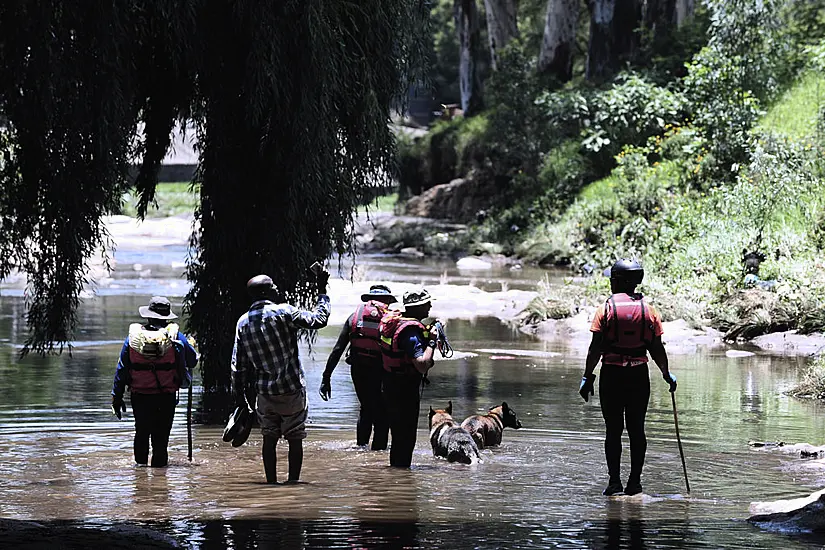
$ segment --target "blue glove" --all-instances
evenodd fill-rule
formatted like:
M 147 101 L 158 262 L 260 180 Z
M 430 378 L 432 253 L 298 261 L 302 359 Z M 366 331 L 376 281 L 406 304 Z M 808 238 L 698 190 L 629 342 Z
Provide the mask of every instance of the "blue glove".
M 590 374 L 582 377 L 579 389 L 579 392 L 582 398 L 587 402 L 589 401 L 589 396 L 592 396 L 594 393 L 594 383 L 596 378 L 595 374 Z
M 677 380 L 675 375 L 669 372 L 664 374 L 663 375 L 663 379 L 670 385 L 669 391 L 672 393 L 676 391 L 677 385 Z

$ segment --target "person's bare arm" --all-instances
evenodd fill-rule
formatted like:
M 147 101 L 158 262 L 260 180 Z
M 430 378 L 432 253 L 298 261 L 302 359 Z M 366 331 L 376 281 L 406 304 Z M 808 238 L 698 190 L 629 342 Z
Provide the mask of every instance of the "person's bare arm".
M 592 375 L 601 358 L 602 348 L 602 342 L 603 338 L 601 332 L 593 332 L 591 341 L 586 358 L 584 377 L 588 377 Z
M 669 370 L 669 366 L 667 354 L 662 341 L 661 336 L 655 336 L 648 348 L 651 357 L 654 361 L 664 377 L 668 376 Z
M 429 369 L 434 366 L 434 356 L 435 348 L 431 347 L 429 345 L 425 346 L 423 355 L 413 359 L 413 363 L 418 371 L 422 374 L 426 375 Z

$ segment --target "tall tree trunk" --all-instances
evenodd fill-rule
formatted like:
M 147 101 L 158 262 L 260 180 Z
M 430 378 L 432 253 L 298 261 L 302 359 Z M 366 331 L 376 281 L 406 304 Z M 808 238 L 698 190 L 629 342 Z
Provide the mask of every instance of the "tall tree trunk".
M 676 22 L 676 8 L 677 0 L 646 0 L 644 8 L 644 25 L 652 34 L 655 42 L 665 39 L 669 34 L 670 30 Z
M 694 0 L 675 0 L 675 12 L 674 16 L 677 27 L 680 27 L 694 14 L 696 1 Z
M 560 81 L 567 82 L 572 76 L 572 62 L 580 11 L 580 0 L 547 0 L 547 12 L 542 43 L 538 63 L 539 72 L 555 75 Z
M 487 30 L 489 41 L 492 64 L 492 68 L 496 71 L 498 64 L 499 51 L 503 48 L 514 38 L 518 36 L 517 15 L 515 0 L 484 0 L 487 25 Z
M 476 0 L 454 0 L 454 15 L 459 45 L 459 79 L 461 99 L 461 106 L 465 116 L 471 116 L 482 110 L 481 87 L 481 81 L 478 69 L 478 63 L 480 47 L 480 35 L 479 14 Z
M 586 75 L 588 80 L 599 82 L 609 79 L 621 68 L 622 63 L 630 59 L 637 49 L 638 41 L 636 30 L 641 22 L 641 0 L 588 0 L 591 18 Z

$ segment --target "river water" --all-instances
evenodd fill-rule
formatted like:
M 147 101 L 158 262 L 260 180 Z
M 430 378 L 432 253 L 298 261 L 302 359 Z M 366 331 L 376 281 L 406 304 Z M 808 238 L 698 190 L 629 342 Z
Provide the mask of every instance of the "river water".
M 685 494 L 668 387 L 652 368 L 652 392 L 647 422 L 649 444 L 642 496 L 607 498 L 600 494 L 607 480 L 602 451 L 603 426 L 597 396 L 585 405 L 576 391 L 583 366 L 582 352 L 563 341 L 542 343 L 489 316 L 450 321 L 448 327 L 456 358 L 437 362 L 423 395 L 418 442 L 411 471 L 389 469 L 387 452 L 370 452 L 353 446 L 358 404 L 344 363 L 333 374 L 333 400 L 324 403 L 317 394 L 324 363 L 347 311 L 338 309 L 330 326 L 320 332 L 311 354 L 303 350 L 310 397 L 310 425 L 300 486 L 264 486 L 257 432 L 238 450 L 220 440 L 221 427 L 194 426 L 194 461 L 186 461 L 185 403 L 180 403 L 170 443 L 170 466 L 165 469 L 135 468 L 131 452 L 131 409 L 122 423 L 113 418 L 107 406 L 115 362 L 128 326 L 152 293 L 181 296 L 187 287 L 179 277 L 183 248 L 165 247 L 150 254 L 121 251 L 115 276 L 79 312 L 81 330 L 71 355 L 16 358 L 25 334 L 21 291 L 4 289 L 0 310 L 0 518 L 44 521 L 67 520 L 90 526 L 143 525 L 170 536 L 183 546 L 210 548 L 390 547 L 421 548 L 820 548 L 822 540 L 763 532 L 745 523 L 751 501 L 800 497 L 825 486 L 822 460 L 803 460 L 793 448 L 750 448 L 749 440 L 820 443 L 825 424 L 819 404 L 798 401 L 781 394 L 798 380 L 805 360 L 761 355 L 731 359 L 719 351 L 671 357 L 671 369 L 679 376 L 679 418 L 692 494 Z M 467 467 L 433 458 L 426 431 L 428 405 L 441 409 L 450 399 L 458 420 L 505 401 L 516 410 L 525 428 L 505 431 L 501 447 L 482 451 L 483 463 Z M 483 276 L 455 272 L 448 263 L 375 257 L 361 258 L 372 278 L 434 285 L 443 282 L 494 290 L 531 287 L 544 273 L 538 270 L 500 271 Z M 432 313 L 449 319 L 449 302 L 439 301 Z M 286 445 L 279 447 L 279 472 L 285 477 Z

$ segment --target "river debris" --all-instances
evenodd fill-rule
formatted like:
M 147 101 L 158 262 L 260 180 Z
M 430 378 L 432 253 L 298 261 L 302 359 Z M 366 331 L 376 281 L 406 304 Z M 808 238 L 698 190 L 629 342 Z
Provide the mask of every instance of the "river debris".
M 751 447 L 759 448 L 764 447 L 784 447 L 785 443 L 781 441 L 772 442 L 749 441 L 748 444 Z

